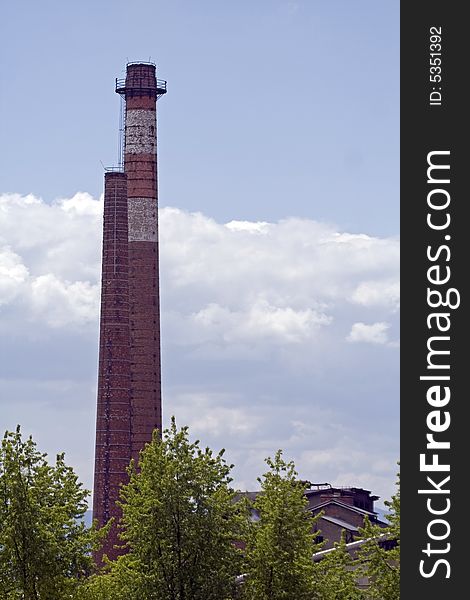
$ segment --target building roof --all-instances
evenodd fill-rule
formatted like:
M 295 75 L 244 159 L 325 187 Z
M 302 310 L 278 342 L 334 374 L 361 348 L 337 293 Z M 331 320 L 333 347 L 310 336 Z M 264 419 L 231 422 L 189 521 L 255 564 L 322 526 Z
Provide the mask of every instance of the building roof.
M 251 503 L 255 501 L 257 496 L 261 493 L 260 491 L 256 491 L 252 492 L 248 491 L 236 491 L 234 498 L 235 502 L 241 500 L 241 498 L 245 497 L 251 501 Z
M 358 532 L 358 530 L 356 526 L 349 523 L 341 519 L 327 515 L 322 515 L 321 519 L 330 522 L 350 531 L 354 532 Z
M 332 503 L 362 515 L 370 517 L 373 522 L 386 527 L 387 523 L 378 518 L 378 513 L 375 511 L 369 511 L 344 502 L 336 498 L 331 498 L 321 503 L 309 508 L 313 512 L 319 510 Z M 251 502 L 255 502 L 257 495 L 264 493 L 260 491 L 251 492 L 247 491 L 237 491 L 235 497 L 235 501 L 239 500 L 243 497 L 247 497 Z M 314 490 L 307 490 L 305 495 L 310 496 L 309 492 Z M 362 489 L 360 488 L 347 488 L 350 489 Z
M 369 496 L 369 499 L 373 501 L 377 500 L 381 497 L 375 495 L 371 495 L 371 491 L 365 489 L 352 486 L 335 486 L 327 483 L 319 484 L 304 482 L 316 487 L 316 489 L 307 489 L 305 493 L 310 496 L 320 495 L 329 492 L 336 492 L 345 493 L 350 492 L 354 494 L 357 493 L 363 493 Z
M 312 511 L 319 509 L 329 504 L 333 503 L 357 513 L 364 515 L 371 516 L 375 518 L 377 514 L 374 510 L 373 512 L 362 509 L 355 506 L 348 504 L 332 498 L 325 501 L 317 505 L 311 507 Z
M 367 538 L 351 542 L 346 544 L 346 548 L 349 553 L 374 538 Z M 322 559 L 325 555 L 335 551 L 337 547 L 335 547 L 324 550 L 322 550 L 313 554 L 313 561 L 317 562 Z M 390 535 L 387 533 L 379 534 L 375 539 L 379 540 L 379 544 L 386 540 L 390 539 Z

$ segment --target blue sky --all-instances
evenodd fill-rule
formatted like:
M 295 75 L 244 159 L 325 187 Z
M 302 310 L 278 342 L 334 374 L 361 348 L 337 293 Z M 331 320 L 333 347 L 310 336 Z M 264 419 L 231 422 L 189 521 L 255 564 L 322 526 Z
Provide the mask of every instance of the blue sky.
M 49 453 L 64 449 L 87 486 L 91 486 L 96 368 L 102 166 L 116 163 L 119 98 L 114 92 L 114 78 L 123 75 L 127 60 L 154 60 L 170 91 L 158 104 L 159 181 L 161 214 L 163 372 L 166 421 L 172 413 L 213 447 L 225 446 L 237 466 L 236 481 L 250 488 L 263 467 L 262 458 L 282 446 L 305 478 L 367 486 L 383 496 L 391 495 L 398 456 L 398 285 L 399 1 L 198 1 L 18 2 L 4 6 L 1 19 L 0 122 L 3 143 L 0 150 L 0 250 L 0 328 L 2 347 L 0 428 L 13 428 L 19 421 Z
M 168 80 L 169 92 L 159 106 L 160 202 L 192 210 L 202 210 L 219 220 L 280 218 L 291 215 L 332 221 L 349 230 L 389 235 L 398 233 L 398 1 L 239 1 L 135 1 L 27 2 L 21 1 L 3 7 L 1 89 L 2 137 L 7 140 L 1 160 L 2 190 L 38 194 L 48 199 L 70 195 L 81 189 L 98 196 L 102 188 L 101 160 L 106 166 L 116 161 L 119 98 L 113 93 L 114 77 L 121 75 L 127 60 L 154 59 L 158 64 L 160 76 Z

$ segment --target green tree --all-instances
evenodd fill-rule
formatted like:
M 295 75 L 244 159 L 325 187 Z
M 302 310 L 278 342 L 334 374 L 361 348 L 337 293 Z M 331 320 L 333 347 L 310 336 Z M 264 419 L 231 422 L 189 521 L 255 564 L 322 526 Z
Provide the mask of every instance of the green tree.
M 87 508 L 86 499 L 88 493 L 79 482 L 71 467 L 66 466 L 63 454 L 58 455 L 54 466 L 47 463 L 46 454 L 40 453 L 31 437 L 24 442 L 19 425 L 15 432 L 6 432 L 1 444 L 0 455 L 0 599 L 5 600 L 53 600 L 72 597 L 78 586 L 80 579 L 86 575 L 92 567 L 91 550 L 97 546 L 101 535 L 93 529 L 86 529 L 82 519 Z
M 285 462 L 280 449 L 273 458 L 266 459 L 269 469 L 259 480 L 262 491 L 257 497 L 253 507 L 259 514 L 260 520 L 252 524 L 246 551 L 246 571 L 244 595 L 250 600 L 306 600 L 311 598 L 314 584 L 314 568 L 312 557 L 314 550 L 314 541 L 313 526 L 316 520 L 308 509 L 308 503 L 304 494 L 305 490 L 304 484 L 298 480 L 293 462 Z
M 357 586 L 357 579 L 361 572 L 357 570 L 357 563 L 348 552 L 345 539 L 344 532 L 339 543 L 335 543 L 334 548 L 324 554 L 323 558 L 315 563 L 315 591 L 311 600 L 359 600 L 364 597 L 362 593 Z
M 243 537 L 243 524 L 247 519 L 234 499 L 236 493 L 231 489 L 230 466 L 224 460 L 222 451 L 214 455 L 210 449 L 200 449 L 198 441 L 190 443 L 186 427 L 178 431 L 173 417 L 169 430 L 164 431 L 161 439 L 156 431 L 151 442 L 141 453 L 138 470 L 131 464 L 129 484 L 122 488 L 122 539 L 127 544 L 128 552 L 112 565 L 110 572 L 95 580 L 92 585 L 96 592 L 100 585 L 105 589 L 126 590 L 126 599 L 135 598 L 142 600 L 221 600 L 232 598 L 235 592 L 236 575 L 240 573 L 241 554 L 233 542 Z
M 397 491 L 390 501 L 384 502 L 390 511 L 388 515 L 389 524 L 385 529 L 371 523 L 367 518 L 364 527 L 360 531 L 360 537 L 366 540 L 359 553 L 359 558 L 362 563 L 362 572 L 369 580 L 370 585 L 367 596 L 372 600 L 398 600 L 400 596 L 400 481 L 398 473 Z
M 142 567 L 130 554 L 121 556 L 112 563 L 108 564 L 107 572 L 96 573 L 85 580 L 78 590 L 74 600 L 126 600 L 139 599 L 143 598 L 140 592 L 145 582 L 142 576 Z

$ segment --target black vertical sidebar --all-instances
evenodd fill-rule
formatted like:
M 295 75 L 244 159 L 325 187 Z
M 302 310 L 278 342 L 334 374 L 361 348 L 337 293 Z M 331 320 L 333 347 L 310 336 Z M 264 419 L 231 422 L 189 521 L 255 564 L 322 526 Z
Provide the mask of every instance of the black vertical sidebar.
M 468 598 L 470 570 L 467 557 L 468 521 L 470 470 L 467 464 L 470 453 L 469 395 L 466 386 L 466 377 L 470 372 L 470 328 L 468 322 L 468 289 L 470 250 L 470 218 L 465 219 L 470 203 L 468 184 L 469 103 L 465 91 L 468 87 L 470 26 L 464 16 L 464 3 L 423 0 L 401 3 L 401 292 L 402 303 L 401 326 L 401 599 Z

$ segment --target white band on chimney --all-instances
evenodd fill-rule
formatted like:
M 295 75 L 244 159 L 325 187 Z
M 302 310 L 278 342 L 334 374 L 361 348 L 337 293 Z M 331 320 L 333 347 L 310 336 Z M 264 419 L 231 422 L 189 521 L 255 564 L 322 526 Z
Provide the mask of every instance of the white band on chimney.
M 129 242 L 138 241 L 144 241 L 157 242 L 157 207 L 156 200 L 151 198 L 128 198 L 128 238 Z
M 136 154 L 147 153 L 156 154 L 156 112 L 144 109 L 131 109 L 126 111 L 125 136 L 125 153 Z

